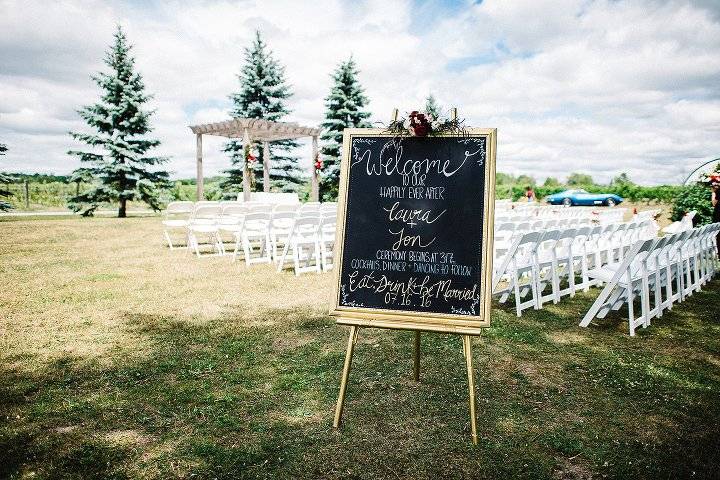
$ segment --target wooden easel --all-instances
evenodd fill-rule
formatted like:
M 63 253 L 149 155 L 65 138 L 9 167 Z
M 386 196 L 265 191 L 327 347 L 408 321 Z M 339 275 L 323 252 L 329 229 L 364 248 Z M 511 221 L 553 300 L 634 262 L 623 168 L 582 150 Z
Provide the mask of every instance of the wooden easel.
M 479 335 L 480 328 L 449 327 L 451 326 L 434 327 L 422 322 L 405 322 L 402 326 L 370 317 L 361 318 L 350 316 L 338 315 L 337 323 L 350 326 L 347 348 L 341 377 L 340 386 L 334 417 L 333 426 L 339 428 L 342 418 L 348 379 L 352 363 L 352 359 L 360 328 L 389 328 L 414 331 L 413 376 L 415 381 L 420 381 L 420 366 L 421 332 L 434 333 L 451 333 L 462 337 L 463 352 L 467 370 L 471 433 L 473 444 L 478 445 L 476 414 L 476 404 L 474 374 L 471 337 Z M 492 161 L 491 180 L 494 183 L 494 134 L 494 130 L 491 143 L 493 150 Z M 396 122 L 398 118 L 398 109 L 393 109 L 391 116 L 392 122 Z M 457 121 L 457 109 L 452 107 L 450 115 L 453 121 Z M 491 272 L 490 277 L 485 279 L 486 283 L 491 281 Z M 492 213 L 489 217 L 492 223 Z M 486 315 L 489 319 L 489 309 Z M 491 268 L 487 271 L 492 272 Z
M 347 349 L 340 384 L 340 389 L 336 406 L 333 424 L 334 428 L 339 428 L 343 411 L 348 378 L 351 367 L 354 348 L 358 337 L 360 326 L 351 324 L 350 328 Z M 474 376 L 471 335 L 462 335 L 463 349 L 467 368 L 469 400 L 471 430 L 472 440 L 473 444 L 478 445 L 476 418 L 476 406 Z M 415 381 L 419 381 L 420 373 L 420 331 L 416 331 L 414 338 L 414 364 L 413 373 Z

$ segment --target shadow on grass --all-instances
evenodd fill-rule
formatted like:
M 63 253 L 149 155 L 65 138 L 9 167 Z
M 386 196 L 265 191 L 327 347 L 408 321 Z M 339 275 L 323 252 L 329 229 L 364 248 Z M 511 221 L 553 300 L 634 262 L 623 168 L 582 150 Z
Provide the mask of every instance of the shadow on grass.
M 592 295 L 583 295 L 518 319 L 503 307 L 495 310 L 493 327 L 475 343 L 481 445 L 470 445 L 466 374 L 458 336 L 423 334 L 422 381 L 412 382 L 412 332 L 361 330 L 350 380 L 343 428 L 337 432 L 330 427 L 348 330 L 336 326 L 322 311 L 313 309 L 237 310 L 205 323 L 191 319 L 128 314 L 124 324 L 144 344 L 143 355 L 127 356 L 119 350 L 104 364 L 67 356 L 39 369 L 25 368 L 23 358 L 0 367 L 0 478 L 34 475 L 38 478 L 298 478 L 587 478 L 605 475 L 618 478 L 711 478 L 717 473 L 720 417 L 720 323 L 707 315 L 708 307 L 720 305 L 718 283 L 687 301 L 637 338 L 629 338 L 614 315 L 589 329 L 578 329 L 576 319 L 592 303 Z

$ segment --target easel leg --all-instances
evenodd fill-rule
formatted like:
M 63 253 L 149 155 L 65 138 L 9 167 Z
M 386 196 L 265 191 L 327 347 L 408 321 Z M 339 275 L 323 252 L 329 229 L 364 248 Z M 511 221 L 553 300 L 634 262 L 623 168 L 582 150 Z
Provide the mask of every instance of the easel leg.
M 471 337 L 468 335 L 463 335 L 463 348 L 466 361 L 468 378 L 469 397 L 471 428 L 472 438 L 473 444 L 478 445 L 476 417 L 475 389 L 474 380 L 474 374 L 472 353 L 471 344 Z
M 337 429 L 341 422 L 341 418 L 343 409 L 348 377 L 349 375 L 354 347 L 357 339 L 358 327 L 353 325 L 350 330 L 345 360 L 341 379 L 339 395 L 337 401 L 333 425 Z
M 415 332 L 414 345 L 414 380 L 419 382 L 420 374 L 420 331 Z

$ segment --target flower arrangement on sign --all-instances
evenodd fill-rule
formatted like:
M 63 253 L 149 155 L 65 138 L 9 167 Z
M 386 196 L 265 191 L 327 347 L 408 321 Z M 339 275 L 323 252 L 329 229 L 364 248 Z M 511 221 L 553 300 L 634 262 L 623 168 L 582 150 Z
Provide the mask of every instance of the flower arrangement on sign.
M 700 183 L 712 187 L 720 187 L 720 173 L 716 172 L 712 172 L 710 173 L 706 173 L 701 176 Z
M 322 169 L 323 169 L 324 165 L 323 161 L 318 153 L 315 159 L 314 166 L 315 170 L 317 174 L 320 174 Z
M 432 114 L 415 110 L 408 113 L 406 117 L 393 119 L 385 128 L 387 131 L 397 136 L 410 136 L 423 137 L 435 135 L 452 134 L 466 136 L 466 131 L 464 121 L 457 118 L 454 114 L 452 118 L 435 118 Z

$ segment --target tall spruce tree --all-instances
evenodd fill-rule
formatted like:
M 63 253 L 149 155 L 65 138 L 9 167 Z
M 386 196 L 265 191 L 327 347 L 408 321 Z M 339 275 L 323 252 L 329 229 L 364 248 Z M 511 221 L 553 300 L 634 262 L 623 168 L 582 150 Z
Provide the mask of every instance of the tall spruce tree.
M 241 91 L 230 96 L 234 106 L 229 114 L 233 117 L 265 119 L 271 121 L 279 121 L 290 112 L 285 101 L 293 94 L 286 82 L 284 68 L 273 57 L 272 51 L 268 49 L 258 30 L 251 47 L 245 49 L 245 63 L 238 77 L 241 84 Z M 296 141 L 274 141 L 269 145 L 271 158 L 270 169 L 271 188 L 283 191 L 296 191 L 303 180 L 303 172 L 298 166 L 297 158 L 291 156 L 289 152 L 298 146 Z M 233 140 L 224 145 L 224 151 L 230 154 L 232 168 L 224 172 L 229 176 L 221 185 L 224 190 L 230 188 L 241 190 L 244 164 L 245 160 L 242 140 Z M 258 159 L 253 168 L 256 188 L 263 188 L 263 165 L 265 161 L 262 144 L 256 142 L 253 148 L 259 153 Z
M 7 184 L 12 182 L 12 177 L 4 173 L 0 172 L 0 197 L 9 197 L 13 194 L 8 190 L 6 190 L 3 184 Z M 0 200 L 0 211 L 5 211 L 11 209 L 12 207 L 10 203 L 4 200 Z M 8 150 L 6 144 L 0 144 L 0 156 L 4 156 L 6 151 Z
M 96 133 L 69 132 L 73 138 L 88 145 L 91 151 L 69 150 L 68 155 L 77 156 L 86 167 L 79 168 L 73 174 L 73 178 L 92 178 L 92 183 L 89 189 L 70 199 L 69 206 L 73 211 L 80 211 L 84 215 L 90 215 L 103 203 L 119 203 L 118 216 L 125 217 L 128 200 L 142 200 L 155 210 L 160 208 L 158 196 L 160 188 L 168 187 L 168 173 L 156 168 L 168 160 L 166 157 L 148 156 L 148 152 L 159 145 L 161 141 L 144 137 L 152 130 L 149 121 L 152 111 L 143 110 L 143 105 L 152 97 L 145 93 L 145 87 L 141 75 L 134 70 L 135 59 L 130 55 L 131 46 L 119 25 L 114 36 L 115 41 L 106 55 L 105 63 L 110 69 L 109 73 L 100 73 L 92 78 L 103 91 L 99 102 L 83 108 L 77 112 Z
M 322 131 L 321 139 L 324 143 L 321 150 L 324 163 L 320 181 L 320 195 L 323 200 L 332 201 L 336 199 L 338 194 L 340 162 L 343 132 L 345 128 L 361 128 L 370 126 L 366 120 L 370 117 L 370 113 L 364 110 L 369 101 L 365 95 L 357 77 L 359 72 L 352 56 L 346 61 L 341 63 L 332 75 L 334 83 L 325 103 L 326 108 L 325 119 L 321 124 Z

